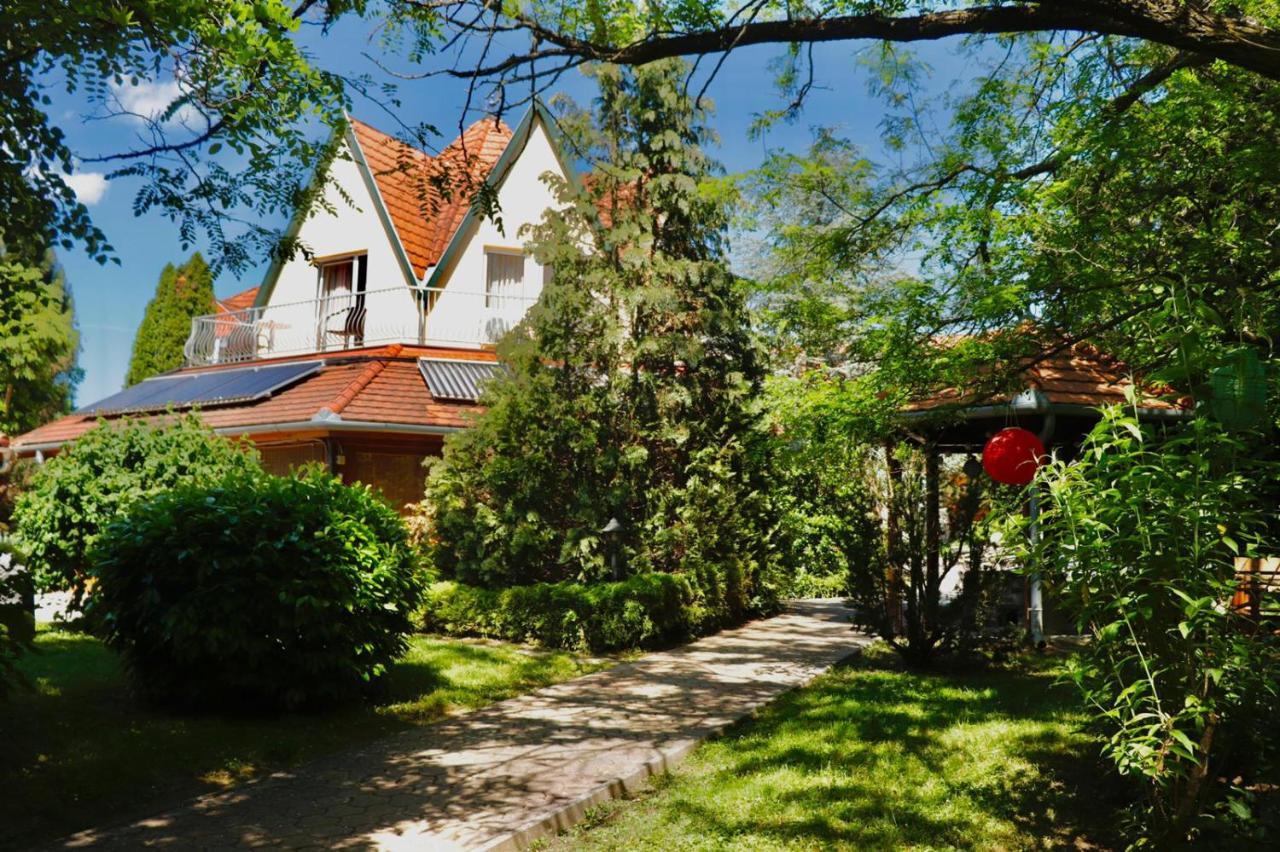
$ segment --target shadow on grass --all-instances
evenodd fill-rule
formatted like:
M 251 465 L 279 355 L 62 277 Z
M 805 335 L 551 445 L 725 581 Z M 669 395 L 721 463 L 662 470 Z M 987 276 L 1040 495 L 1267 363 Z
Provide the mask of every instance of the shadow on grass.
M 1096 759 L 1097 744 L 1081 731 L 1072 691 L 1054 684 L 1051 672 L 1003 670 L 950 675 L 899 671 L 864 662 L 845 667 L 786 697 L 755 719 L 735 725 L 723 738 L 704 747 L 666 789 L 657 793 L 632 816 L 623 809 L 614 825 L 580 838 L 585 847 L 623 848 L 643 841 L 713 848 L 898 848 L 922 845 L 970 848 L 1096 848 L 1116 845 L 1112 817 L 1123 801 L 1120 789 L 1106 779 Z
M 0 812 L 0 849 L 24 849 L 87 827 L 157 812 L 199 794 L 223 789 L 317 757 L 357 747 L 372 740 L 582 673 L 588 669 L 568 654 L 531 654 L 511 646 L 479 644 L 417 636 L 368 702 L 331 710 L 278 716 L 176 713 L 149 705 L 134 694 L 115 654 L 86 634 L 45 630 L 39 636 L 37 650 L 21 662 L 34 688 L 0 707 Z

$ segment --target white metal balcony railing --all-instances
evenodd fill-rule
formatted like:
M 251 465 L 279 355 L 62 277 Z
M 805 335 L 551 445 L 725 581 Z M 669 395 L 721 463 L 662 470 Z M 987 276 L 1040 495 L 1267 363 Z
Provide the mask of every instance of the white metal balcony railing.
M 412 288 L 403 286 L 357 293 L 345 293 L 325 298 L 265 306 L 195 317 L 184 349 L 187 366 L 240 362 L 282 356 L 328 352 L 394 343 L 463 347 L 470 348 L 493 344 L 519 321 L 537 296 L 457 290 L 453 288 Z

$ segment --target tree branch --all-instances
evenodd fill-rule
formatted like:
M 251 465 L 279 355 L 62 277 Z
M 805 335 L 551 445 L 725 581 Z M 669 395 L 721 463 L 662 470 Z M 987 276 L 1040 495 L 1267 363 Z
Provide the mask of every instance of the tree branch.
M 512 18 L 553 48 L 512 54 L 505 59 L 470 72 L 482 76 L 496 75 L 543 57 L 571 55 L 615 64 L 638 65 L 675 56 L 698 56 L 758 44 L 789 44 L 855 40 L 879 40 L 895 42 L 925 41 L 960 35 L 1069 31 L 1138 38 L 1212 59 L 1222 60 L 1280 81 L 1280 32 L 1246 17 L 1214 13 L 1205 2 L 1172 3 L 1161 0 L 1042 0 L 1011 5 L 994 4 L 896 17 L 875 13 L 827 17 L 803 17 L 738 24 L 669 35 L 655 33 L 626 44 L 603 43 L 565 32 L 525 14 Z

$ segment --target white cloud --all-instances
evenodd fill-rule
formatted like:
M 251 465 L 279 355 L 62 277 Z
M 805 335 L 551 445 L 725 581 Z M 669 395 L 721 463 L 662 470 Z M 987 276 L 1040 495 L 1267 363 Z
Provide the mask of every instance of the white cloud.
M 103 173 L 93 172 L 79 172 L 63 176 L 63 180 L 73 191 L 81 203 L 87 206 L 94 205 L 103 198 L 108 188 L 108 181 Z
M 111 83 L 112 95 L 124 112 L 146 120 L 157 120 L 182 93 L 181 87 L 176 79 L 166 81 L 142 81 L 135 85 Z M 183 106 L 167 123 L 185 123 L 197 117 L 196 110 Z

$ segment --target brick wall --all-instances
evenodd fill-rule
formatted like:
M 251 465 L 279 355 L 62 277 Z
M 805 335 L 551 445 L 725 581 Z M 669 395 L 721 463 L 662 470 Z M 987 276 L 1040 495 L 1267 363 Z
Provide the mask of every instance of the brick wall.
M 343 480 L 348 483 L 361 482 L 376 486 L 397 510 L 403 511 L 406 504 L 421 501 L 423 494 L 425 471 L 422 465 L 427 454 L 360 450 L 348 450 L 345 454 L 345 463 L 342 467 Z

